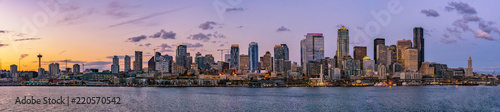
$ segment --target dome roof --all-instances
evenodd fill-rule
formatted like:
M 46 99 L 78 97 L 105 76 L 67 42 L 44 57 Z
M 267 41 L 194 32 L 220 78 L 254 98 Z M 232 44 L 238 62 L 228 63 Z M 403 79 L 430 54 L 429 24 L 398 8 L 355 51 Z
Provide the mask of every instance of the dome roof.
M 366 56 L 362 59 L 365 60 L 370 60 L 370 57 L 368 56 Z

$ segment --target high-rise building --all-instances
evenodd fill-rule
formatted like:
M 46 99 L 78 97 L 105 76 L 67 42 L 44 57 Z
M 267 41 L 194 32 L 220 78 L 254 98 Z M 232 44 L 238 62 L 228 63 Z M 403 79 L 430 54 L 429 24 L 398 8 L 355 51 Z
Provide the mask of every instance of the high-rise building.
M 364 57 L 367 56 L 367 47 L 365 46 L 355 46 L 354 49 L 354 59 L 357 60 L 363 60 Z
M 284 56 L 285 58 L 284 53 L 285 55 L 284 50 L 282 45 L 275 45 L 274 50 L 273 71 L 274 71 L 278 74 L 282 74 L 284 71 Z
M 389 58 L 388 59 L 390 63 L 388 63 L 389 65 L 395 63 L 399 62 L 398 61 L 397 49 L 396 45 L 391 45 L 387 47 L 388 57 L 391 57 Z
M 81 70 L 80 69 L 80 65 L 78 64 L 74 64 L 73 67 L 73 73 L 75 74 L 79 74 Z
M 414 48 L 409 48 L 404 51 L 405 54 L 404 55 L 405 59 L 404 57 L 404 67 L 403 67 L 405 71 L 416 72 L 418 71 L 418 50 Z
M 398 40 L 397 43 L 397 56 L 398 62 L 403 68 L 403 70 L 405 66 L 404 64 L 405 58 L 404 54 L 406 53 L 404 53 L 406 49 L 411 48 L 412 45 L 411 40 Z
M 472 60 L 470 56 L 469 57 L 468 62 L 468 66 L 465 70 L 466 73 L 465 74 L 466 77 L 472 77 L 473 75 Z
M 372 77 L 374 74 L 375 67 L 374 60 L 370 60 L 372 59 L 368 56 L 366 56 L 364 57 L 362 63 L 363 61 L 363 73 L 365 77 Z
M 156 65 L 155 56 L 153 56 L 149 59 L 151 60 L 148 60 L 148 72 L 155 71 L 156 69 Z
M 250 62 L 249 64 L 250 60 L 249 62 L 249 55 L 240 55 L 240 67 L 239 65 L 240 69 L 238 70 L 244 71 L 248 71 L 249 69 Z
M 307 33 L 309 34 L 305 35 L 306 38 L 302 40 L 301 41 L 301 64 L 303 73 L 306 74 L 307 72 L 307 63 L 311 61 L 313 61 L 317 59 L 323 59 L 324 57 L 324 38 L 322 33 Z
M 170 56 L 168 54 L 166 55 L 156 57 L 156 61 L 155 68 L 156 66 L 155 70 L 159 72 L 163 72 L 170 73 L 172 72 L 173 64 L 172 65 L 173 58 L 174 57 Z
M 240 64 L 239 60 L 240 62 L 239 46 L 238 44 L 235 44 L 231 45 L 231 53 L 230 51 L 231 56 L 230 67 L 232 69 L 238 70 L 240 67 L 239 68 Z
M 230 63 L 231 61 L 231 54 L 225 54 L 224 57 L 225 57 L 225 61 L 226 63 Z
M 116 56 L 113 57 L 113 62 L 111 66 L 111 72 L 114 73 L 118 73 L 120 68 L 119 65 L 119 58 Z
M 186 66 L 186 62 L 184 61 L 186 61 L 187 51 L 187 46 L 185 45 L 179 45 L 178 47 L 177 45 L 176 54 L 176 61 L 175 59 L 176 64 L 182 66 L 186 68 L 186 69 L 190 67 Z
M 135 56 L 134 67 L 134 71 L 142 71 L 143 67 L 142 69 L 143 62 L 142 59 L 143 61 L 142 53 L 143 55 L 142 51 L 135 51 Z
M 387 56 L 388 52 L 387 54 L 387 49 L 385 45 L 381 44 L 380 44 L 376 46 L 376 51 L 375 49 L 376 54 L 375 58 L 376 57 L 378 58 L 374 59 L 375 61 L 375 65 L 378 66 L 380 64 L 385 66 L 389 64 L 387 64 L 388 61 Z
M 205 64 L 206 69 L 211 69 L 214 64 L 215 64 L 214 57 L 213 58 L 212 54 L 206 54 L 205 57 L 205 62 L 206 66 Z
M 289 49 L 287 45 L 285 44 L 281 44 L 281 45 L 283 49 L 283 59 L 285 60 L 289 60 Z
M 424 53 L 424 33 L 423 33 L 424 31 L 422 27 L 415 27 L 413 30 L 413 35 L 414 49 L 415 47 L 418 51 L 418 68 L 420 68 L 422 63 L 423 62 L 425 61 L 424 56 L 425 56 Z
M 197 55 L 195 59 L 195 63 L 197 64 L 199 70 L 200 69 L 206 69 L 206 67 L 207 63 L 205 61 L 207 60 L 204 58 L 207 58 L 203 56 L 202 57 L 201 52 L 199 56 L 197 52 Z
M 342 61 L 343 57 L 344 57 L 349 55 L 349 31 L 343 24 L 342 27 L 337 31 L 338 35 L 337 42 L 337 62 L 339 66 Z
M 11 65 L 10 66 L 10 72 L 13 73 L 17 72 L 18 70 L 17 71 L 18 66 L 14 64 L 13 64 Z
M 131 60 L 129 56 L 127 55 L 125 55 L 124 60 L 124 71 L 127 72 L 131 71 Z
M 51 76 L 55 76 L 59 74 L 60 73 L 59 64 L 57 63 L 52 63 L 50 64 L 49 65 L 49 73 Z
M 258 43 L 254 42 L 251 42 L 249 45 L 248 52 L 249 60 L 248 64 L 249 62 L 249 68 L 250 72 L 257 72 L 258 68 L 258 61 L 259 57 L 258 52 Z
M 265 71 L 266 70 L 270 71 L 272 68 L 271 69 L 272 61 L 272 57 L 270 52 L 268 51 L 266 51 L 266 52 L 262 58 L 262 60 L 261 60 L 263 64 L 262 67 Z
M 379 63 L 377 59 L 378 59 L 377 53 L 378 54 L 376 51 L 377 51 L 377 45 L 384 45 L 385 47 L 385 39 L 383 38 L 378 38 L 374 39 L 374 47 L 373 45 L 374 49 L 373 51 L 374 53 L 373 57 L 375 57 L 373 59 L 375 60 L 375 64 L 378 65 L 378 63 Z
M 186 57 L 184 63 L 185 61 L 185 63 L 184 67 L 189 70 L 190 68 L 191 70 L 191 66 L 193 63 L 193 57 L 189 54 L 191 53 L 186 53 L 187 56 Z

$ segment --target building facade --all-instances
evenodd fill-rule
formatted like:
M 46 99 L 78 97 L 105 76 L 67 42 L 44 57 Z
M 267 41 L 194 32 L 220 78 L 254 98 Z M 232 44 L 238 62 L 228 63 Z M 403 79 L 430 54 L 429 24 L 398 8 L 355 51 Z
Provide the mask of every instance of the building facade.
M 257 72 L 258 68 L 258 61 L 259 57 L 258 52 L 258 43 L 254 42 L 251 42 L 249 45 L 248 51 L 249 61 L 249 67 L 248 65 L 250 72 Z
M 425 56 L 424 53 L 424 31 L 422 27 L 415 27 L 413 30 L 413 36 L 414 48 L 416 48 L 418 53 L 418 68 L 420 68 L 422 63 L 423 62 L 425 61 L 424 56 Z

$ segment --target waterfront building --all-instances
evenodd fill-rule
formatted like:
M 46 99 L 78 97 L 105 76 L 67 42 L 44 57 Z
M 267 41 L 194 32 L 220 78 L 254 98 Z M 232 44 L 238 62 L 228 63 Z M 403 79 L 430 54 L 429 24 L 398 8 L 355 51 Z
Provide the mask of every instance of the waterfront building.
M 127 55 L 125 55 L 124 60 L 124 71 L 127 72 L 131 71 L 131 60 L 129 56 Z
M 302 40 L 301 41 L 301 66 L 303 67 L 302 70 L 304 74 L 308 71 L 307 64 L 308 62 L 313 61 L 319 59 L 323 59 L 324 57 L 324 38 L 322 33 L 307 33 L 309 34 L 305 35 L 306 38 Z
M 380 64 L 378 64 L 377 67 L 377 73 L 378 79 L 386 79 L 387 77 L 387 72 L 386 65 Z
M 207 60 L 205 58 L 207 57 L 202 56 L 201 53 L 197 53 L 196 55 L 195 62 L 197 64 L 197 68 L 200 69 L 205 70 L 203 69 L 207 69 L 206 68 L 207 63 L 205 61 Z
M 18 70 L 18 66 L 14 64 L 13 64 L 11 65 L 10 66 L 10 72 L 13 73 L 14 73 L 18 72 L 17 68 Z
M 464 70 L 466 71 L 465 76 L 466 77 L 473 77 L 473 74 L 472 61 L 471 57 L 469 55 L 468 63 L 468 67 Z
M 186 53 L 185 62 L 184 60 L 185 64 L 184 67 L 188 70 L 192 68 L 191 65 L 192 67 L 193 61 L 193 57 L 189 54 L 191 53 Z
M 403 70 L 405 66 L 404 64 L 405 58 L 404 54 L 406 53 L 404 53 L 406 49 L 411 48 L 412 45 L 411 40 L 398 40 L 397 43 L 397 56 L 398 62 L 403 68 Z
M 156 58 L 155 70 L 161 72 L 167 73 L 171 73 L 172 71 L 173 61 L 173 57 L 168 55 L 169 54 L 165 55 L 164 55 L 157 57 Z
M 404 53 L 404 67 L 403 67 L 405 71 L 418 71 L 418 50 L 413 48 L 409 48 L 404 51 L 405 55 Z
M 150 72 L 157 70 L 156 69 L 156 65 L 155 56 L 152 56 L 148 62 L 148 70 L 147 68 L 148 72 Z
M 419 71 L 423 74 L 421 75 L 427 76 L 434 77 L 434 68 L 435 70 L 433 63 L 431 62 L 423 62 L 421 68 L 420 66 L 420 70 Z
M 248 51 L 249 61 L 249 67 L 248 65 L 250 72 L 256 73 L 254 72 L 257 72 L 259 70 L 258 65 L 259 62 L 258 61 L 259 57 L 258 52 L 258 43 L 254 42 L 251 42 L 249 45 Z
M 74 64 L 73 67 L 73 73 L 75 74 L 79 74 L 81 70 L 80 69 L 80 65 L 78 64 Z
M 285 60 L 289 60 L 289 49 L 287 45 L 285 44 L 281 44 L 281 46 L 283 49 L 283 59 Z
M 143 57 L 143 52 L 141 51 L 135 51 L 135 56 L 134 67 L 134 71 L 142 71 L 143 67 L 142 68 L 143 63 L 143 59 L 142 55 Z
M 374 46 L 373 50 L 374 48 L 373 52 L 374 52 L 373 58 L 374 57 L 373 59 L 375 60 L 375 64 L 378 65 L 380 63 L 378 59 L 379 59 L 379 55 L 378 57 L 379 53 L 376 51 L 379 51 L 378 47 L 376 46 L 381 45 L 385 46 L 385 39 L 383 38 L 376 38 L 375 40 L 374 38 L 374 42 L 373 46 L 374 44 L 373 48 Z
M 239 68 L 240 64 L 239 60 L 240 62 L 239 45 L 237 44 L 233 44 L 232 46 L 231 44 L 230 56 L 231 54 L 230 68 L 236 70 L 238 70 L 240 67 Z
M 119 59 L 116 55 L 113 57 L 112 66 L 111 64 L 111 69 L 112 73 L 118 73 L 120 68 L 119 65 Z
M 349 30 L 342 25 L 340 29 L 337 30 L 338 35 L 337 42 L 337 52 L 336 56 L 338 57 L 337 62 L 338 63 L 342 63 L 343 60 L 341 59 L 345 56 L 348 56 L 349 54 Z
M 424 56 L 425 58 L 424 51 L 424 31 L 422 27 L 415 27 L 413 30 L 413 36 L 414 48 L 416 48 L 418 53 L 417 52 L 418 56 L 418 68 L 420 68 L 422 63 L 423 62 L 425 61 Z
M 341 63 L 343 69 L 339 69 L 341 70 L 341 75 L 342 79 L 358 79 L 362 72 L 362 69 L 360 69 L 360 65 L 361 61 L 359 60 L 354 60 L 350 57 L 352 56 L 346 56 L 341 60 L 345 60 Z
M 250 63 L 249 59 L 249 55 L 240 55 L 240 66 L 239 64 L 240 69 L 238 69 L 245 72 L 249 71 L 249 65 L 250 65 L 249 61 Z
M 278 74 L 283 74 L 285 72 L 285 68 L 289 68 L 290 67 L 285 67 L 284 61 L 289 61 L 285 59 L 285 51 L 286 44 L 282 44 L 280 45 L 275 45 L 274 50 L 274 61 L 273 68 L 274 66 L 273 71 L 274 71 Z M 287 49 L 289 48 L 286 48 L 286 50 Z

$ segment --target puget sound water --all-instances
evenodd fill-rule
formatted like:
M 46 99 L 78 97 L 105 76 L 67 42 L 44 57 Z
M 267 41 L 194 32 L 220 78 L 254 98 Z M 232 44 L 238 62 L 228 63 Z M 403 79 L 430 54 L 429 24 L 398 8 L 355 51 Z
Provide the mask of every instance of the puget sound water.
M 10 87 L 0 87 L 0 111 L 176 111 L 282 111 L 312 111 L 316 112 L 323 111 L 500 111 L 500 86 L 434 86 L 380 87 L 314 87 L 267 88 L 225 87 L 182 87 L 184 88 L 138 87 L 26 87 L 22 86 Z M 15 104 L 17 97 L 23 98 L 25 96 L 41 99 L 45 97 L 57 98 L 62 97 L 66 98 L 79 97 L 120 97 L 120 104 L 71 104 L 67 105 L 49 104 Z

